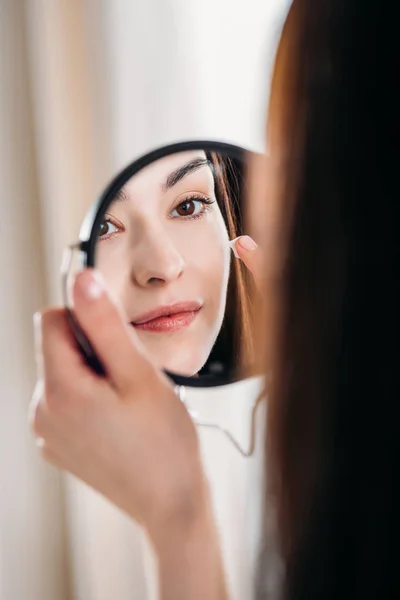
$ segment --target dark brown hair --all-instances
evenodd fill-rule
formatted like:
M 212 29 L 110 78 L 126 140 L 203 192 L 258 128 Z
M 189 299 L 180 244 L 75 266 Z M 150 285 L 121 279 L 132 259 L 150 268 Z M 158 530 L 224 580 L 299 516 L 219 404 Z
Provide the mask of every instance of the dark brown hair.
M 396 32 L 389 31 L 393 20 L 388 5 L 381 0 L 294 0 L 283 34 L 277 57 L 270 107 L 269 131 L 272 156 L 278 147 L 283 204 L 286 210 L 284 249 L 279 288 L 280 317 L 276 335 L 272 385 L 269 398 L 267 448 L 269 483 L 278 515 L 278 540 L 285 571 L 283 593 L 285 599 L 393 598 L 399 594 L 396 527 L 399 502 L 394 480 L 398 479 L 399 432 L 394 410 L 400 399 L 399 353 L 400 327 L 400 271 L 398 196 L 400 86 L 398 82 L 400 61 Z
M 253 350 L 251 312 L 250 308 L 251 288 L 251 280 L 243 264 L 238 259 L 232 259 L 227 295 L 227 300 L 224 320 L 217 344 L 221 345 L 221 356 L 229 369 L 238 376 L 252 365 Z M 233 239 L 242 234 L 242 198 L 241 179 L 244 175 L 240 172 L 242 166 L 235 165 L 233 160 L 215 152 L 208 154 L 213 167 L 217 200 L 229 234 L 229 239 Z M 215 352 L 215 348 L 211 355 L 211 361 Z

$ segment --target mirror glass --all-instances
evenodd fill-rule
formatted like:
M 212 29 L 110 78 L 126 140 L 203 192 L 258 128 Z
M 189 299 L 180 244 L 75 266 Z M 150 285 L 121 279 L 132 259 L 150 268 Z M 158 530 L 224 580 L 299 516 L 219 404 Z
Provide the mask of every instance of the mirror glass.
M 188 143 L 172 150 L 162 149 L 132 164 L 112 182 L 88 216 L 81 232 L 81 249 L 85 264 L 96 267 L 102 274 L 110 294 L 119 306 L 126 321 L 142 342 L 155 363 L 170 374 L 190 379 L 193 385 L 228 383 L 252 375 L 253 347 L 251 299 L 253 291 L 253 277 L 233 252 L 231 241 L 244 234 L 244 199 L 246 195 L 246 163 L 250 154 L 239 148 L 222 144 L 201 144 Z

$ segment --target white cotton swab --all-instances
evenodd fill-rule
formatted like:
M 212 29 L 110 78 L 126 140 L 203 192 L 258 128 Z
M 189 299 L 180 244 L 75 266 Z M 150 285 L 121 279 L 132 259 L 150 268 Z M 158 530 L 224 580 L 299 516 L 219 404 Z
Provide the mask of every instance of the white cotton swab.
M 236 249 L 235 245 L 237 240 L 238 240 L 240 236 L 236 238 L 230 241 L 229 240 L 229 245 L 233 252 L 236 258 L 240 258 L 236 250 Z

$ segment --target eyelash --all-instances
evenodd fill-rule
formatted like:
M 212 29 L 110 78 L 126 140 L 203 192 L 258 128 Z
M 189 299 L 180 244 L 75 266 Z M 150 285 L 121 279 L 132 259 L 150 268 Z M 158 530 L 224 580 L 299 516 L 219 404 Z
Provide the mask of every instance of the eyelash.
M 193 220 L 203 218 L 206 212 L 210 211 L 210 206 L 216 202 L 216 200 L 208 198 L 204 196 L 201 196 L 197 194 L 187 196 L 183 199 L 173 208 L 171 212 L 175 211 L 177 209 L 182 205 L 190 201 L 195 201 L 203 203 L 203 210 L 199 213 L 194 215 L 174 217 L 169 217 L 173 219 L 186 220 Z
M 121 230 L 124 231 L 124 228 L 122 224 L 115 219 L 110 215 L 106 214 L 103 221 L 102 221 L 101 225 L 108 222 L 118 229 L 118 231 L 107 234 L 101 238 L 99 234 L 98 240 L 101 242 L 101 241 L 105 241 L 113 238 L 116 234 L 120 233 Z
M 206 197 L 197 195 L 189 195 L 180 202 L 173 208 L 172 212 L 187 202 L 192 201 L 196 201 L 200 202 L 204 205 L 203 210 L 199 213 L 194 215 L 174 217 L 169 217 L 173 219 L 186 220 L 193 220 L 203 218 L 206 212 L 210 211 L 210 206 L 216 202 L 216 199 L 212 200 Z M 124 230 L 123 226 L 119 223 L 110 215 L 106 215 L 102 223 L 103 224 L 109 222 L 115 227 L 120 230 Z M 99 241 L 103 241 L 111 239 L 115 235 L 121 231 L 117 231 L 102 237 L 99 236 Z

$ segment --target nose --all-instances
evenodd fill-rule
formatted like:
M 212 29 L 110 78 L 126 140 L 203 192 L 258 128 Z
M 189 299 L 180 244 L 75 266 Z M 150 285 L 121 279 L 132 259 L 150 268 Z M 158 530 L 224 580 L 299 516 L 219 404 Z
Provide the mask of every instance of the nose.
M 145 287 L 168 284 L 180 277 L 184 271 L 185 264 L 183 258 L 175 246 L 170 238 L 165 232 L 157 230 L 143 232 L 142 240 L 133 250 L 131 274 L 133 279 L 138 286 Z

